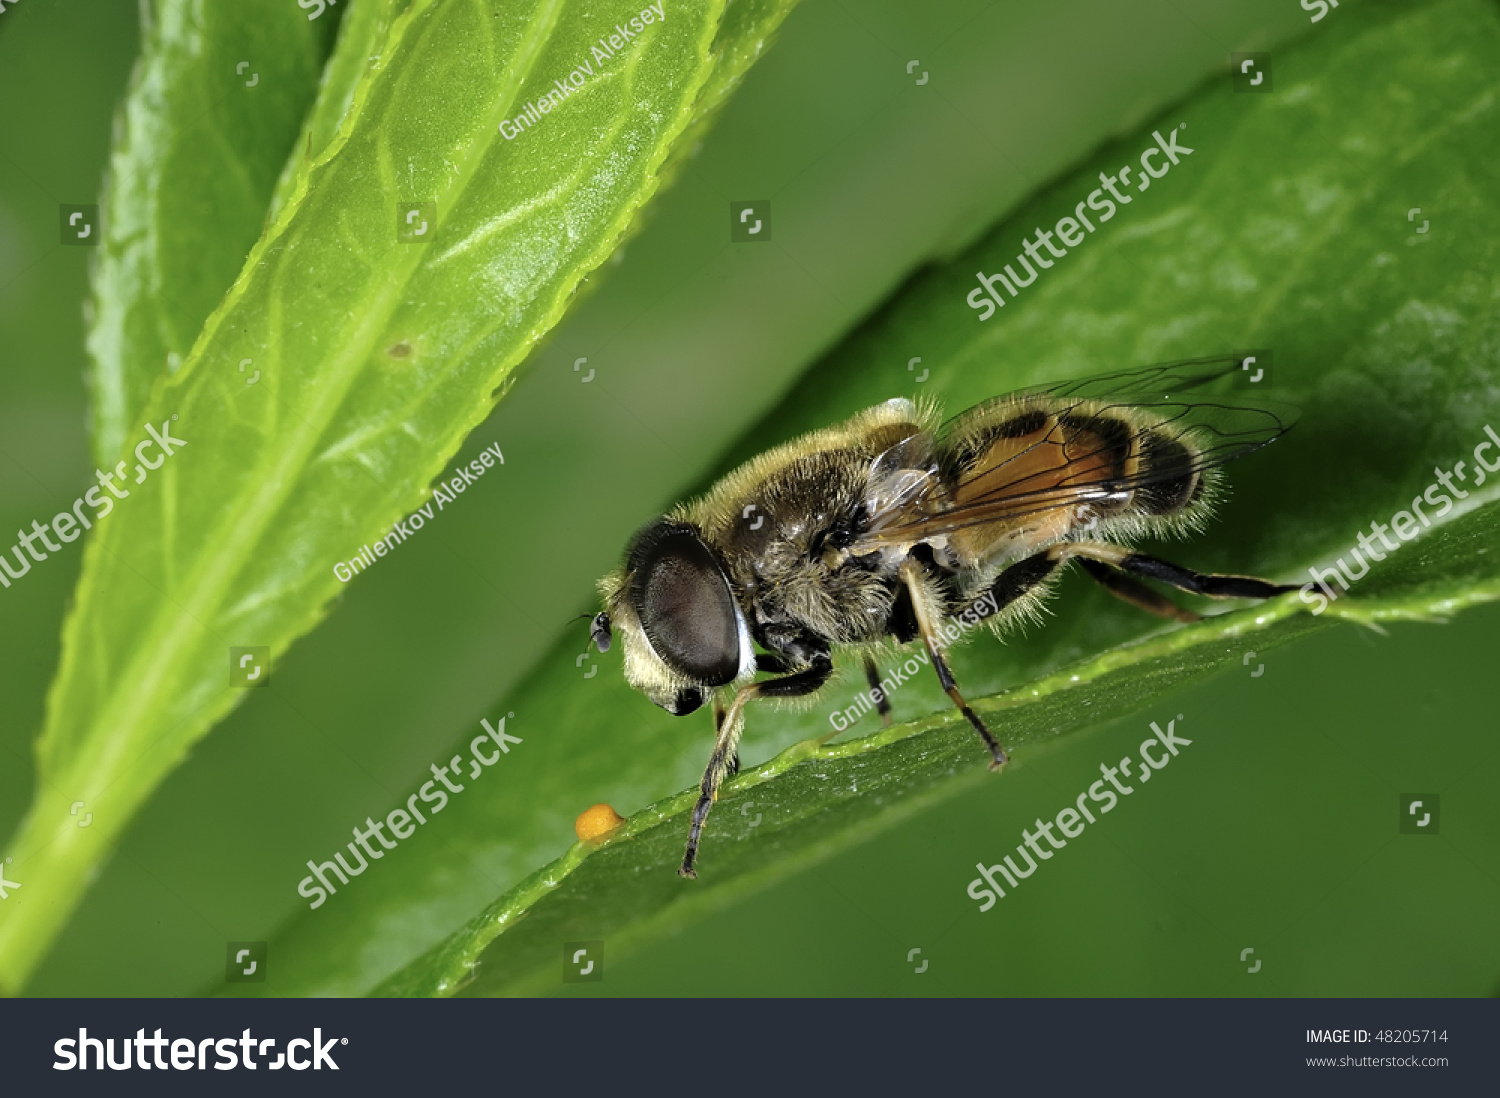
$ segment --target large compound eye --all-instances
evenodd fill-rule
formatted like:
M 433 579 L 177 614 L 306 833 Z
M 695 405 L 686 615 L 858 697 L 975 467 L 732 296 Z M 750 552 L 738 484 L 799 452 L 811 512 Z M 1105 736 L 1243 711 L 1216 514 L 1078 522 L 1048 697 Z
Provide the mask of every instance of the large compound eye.
M 720 686 L 734 680 L 740 666 L 740 640 L 738 622 L 730 587 L 721 567 L 693 528 L 662 521 L 644 530 L 635 540 L 628 564 L 631 580 L 630 596 L 646 636 L 657 655 L 682 676 L 706 686 Z

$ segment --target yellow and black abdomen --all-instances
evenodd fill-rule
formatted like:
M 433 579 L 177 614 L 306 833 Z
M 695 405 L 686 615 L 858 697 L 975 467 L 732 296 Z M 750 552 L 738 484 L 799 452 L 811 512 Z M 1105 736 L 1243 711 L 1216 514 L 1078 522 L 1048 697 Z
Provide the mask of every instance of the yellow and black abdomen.
M 940 442 L 939 457 L 955 514 L 975 517 L 948 535 L 949 549 L 962 564 L 970 566 L 1028 555 L 1056 541 L 1095 537 L 1113 540 L 1197 526 L 1205 507 L 1209 473 L 1190 431 L 1175 428 L 1170 418 L 1147 408 L 1101 402 L 1051 401 L 1031 398 L 982 406 L 954 420 Z

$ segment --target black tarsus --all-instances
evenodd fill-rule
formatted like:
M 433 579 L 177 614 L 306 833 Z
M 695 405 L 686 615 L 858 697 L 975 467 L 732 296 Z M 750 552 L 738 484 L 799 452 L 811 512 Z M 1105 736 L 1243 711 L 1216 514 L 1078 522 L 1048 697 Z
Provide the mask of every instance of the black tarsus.
M 874 661 L 867 655 L 863 662 L 865 675 L 869 688 L 871 697 L 875 700 L 876 707 L 884 725 L 889 726 L 892 722 L 890 703 L 881 684 L 880 672 Z
M 1138 577 L 1159 581 L 1189 592 L 1216 598 L 1264 599 L 1299 590 L 1298 585 L 1278 585 L 1255 577 L 1197 572 L 1148 555 L 1132 553 L 1124 558 L 1120 565 L 1122 570 Z

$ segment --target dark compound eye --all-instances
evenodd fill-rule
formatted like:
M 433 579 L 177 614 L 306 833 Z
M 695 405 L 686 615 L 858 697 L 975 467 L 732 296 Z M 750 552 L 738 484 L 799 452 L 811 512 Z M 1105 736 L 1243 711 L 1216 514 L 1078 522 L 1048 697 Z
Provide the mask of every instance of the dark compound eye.
M 662 520 L 640 532 L 632 546 L 628 566 L 631 577 L 630 597 L 647 638 L 656 654 L 679 674 L 705 686 L 721 686 L 733 680 L 740 666 L 740 641 L 737 617 L 730 588 L 721 566 L 694 529 Z M 701 693 L 692 708 L 702 703 Z

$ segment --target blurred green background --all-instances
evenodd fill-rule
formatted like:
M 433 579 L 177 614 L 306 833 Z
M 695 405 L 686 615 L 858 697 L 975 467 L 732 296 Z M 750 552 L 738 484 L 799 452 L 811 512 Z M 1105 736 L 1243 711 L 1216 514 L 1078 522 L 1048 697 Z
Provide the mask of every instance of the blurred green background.
M 430 532 L 350 587 L 338 610 L 275 670 L 277 690 L 254 692 L 147 805 L 29 989 L 34 994 L 192 995 L 222 974 L 224 942 L 265 939 L 301 906 L 294 883 L 357 820 L 401 795 L 542 654 L 642 519 L 693 486 L 694 476 L 775 402 L 806 365 L 925 261 L 949 253 L 1106 137 L 1134 125 L 1223 65 L 1228 52 L 1270 47 L 1308 28 L 1295 3 L 917 3 L 807 1 L 597 289 L 552 337 L 465 452 L 499 441 L 507 464 Z M 568 985 L 571 994 L 1490 994 L 1500 979 L 1500 809 L 1480 784 L 1495 769 L 1495 680 L 1485 675 L 1500 610 L 1491 606 L 1444 626 L 1401 626 L 1382 638 L 1344 626 L 1272 655 L 1261 678 L 1230 672 L 1132 719 L 1059 743 L 1026 764 L 1041 780 L 975 790 L 610 967 L 604 984 Z M 96 202 L 112 118 L 137 46 L 136 8 L 124 0 L 28 0 L 0 17 L 0 529 L 26 525 L 72 501 L 88 480 L 82 315 L 90 250 L 57 245 L 57 204 Z M 1183 760 L 987 914 L 962 892 L 977 861 L 995 862 L 1037 815 L 1052 815 L 1097 776 L 1098 764 L 1134 750 L 1147 720 L 1183 712 L 1201 736 Z M 0 598 L 0 832 L 11 831 L 31 797 L 31 746 L 57 656 L 57 634 L 82 554 L 48 560 Z M 729 245 L 728 203 L 766 197 L 773 203 L 771 247 Z M 1444 796 L 1440 836 L 1398 836 L 1397 797 L 1416 790 Z M 584 355 L 598 376 L 583 388 L 572 363 Z M 1246 946 L 1265 962 L 1254 976 L 1238 960 Z

